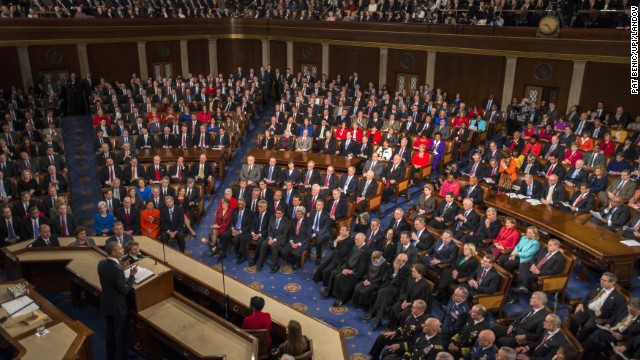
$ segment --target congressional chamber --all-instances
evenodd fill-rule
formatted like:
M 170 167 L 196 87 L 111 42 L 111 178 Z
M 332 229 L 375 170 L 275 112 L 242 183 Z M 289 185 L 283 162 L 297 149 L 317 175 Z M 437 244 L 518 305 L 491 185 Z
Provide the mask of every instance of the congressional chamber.
M 474 2 L 284 2 L 260 1 L 250 4 L 196 0 L 181 2 L 30 2 L 2 7 L 0 73 L 2 132 L 0 136 L 0 255 L 5 288 L 23 283 L 37 307 L 32 321 L 1 309 L 2 354 L 8 357 L 94 358 L 321 359 L 599 359 L 640 357 L 640 303 L 638 259 L 640 254 L 639 171 L 640 107 L 629 89 L 629 36 L 635 2 Z

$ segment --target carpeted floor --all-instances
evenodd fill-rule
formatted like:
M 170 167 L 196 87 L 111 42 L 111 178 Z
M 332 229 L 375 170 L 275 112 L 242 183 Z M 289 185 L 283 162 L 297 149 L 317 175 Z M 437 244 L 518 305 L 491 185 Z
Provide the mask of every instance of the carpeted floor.
M 261 273 L 256 273 L 254 268 L 248 268 L 246 262 L 239 266 L 234 263 L 235 255 L 229 256 L 224 262 L 226 274 L 290 305 L 300 311 L 323 321 L 341 330 L 345 334 L 350 359 L 364 359 L 379 332 L 371 332 L 369 323 L 361 320 L 364 312 L 349 305 L 338 308 L 332 308 L 333 299 L 321 299 L 319 285 L 311 281 L 315 267 L 313 259 L 306 263 L 304 269 L 293 272 L 287 266 L 271 276 L 268 271 L 271 264 L 267 263 Z M 68 156 L 75 211 L 80 223 L 91 226 L 99 196 L 95 161 L 91 142 L 87 141 L 87 133 L 92 130 L 89 117 L 69 117 L 64 120 L 65 144 Z M 255 126 L 248 130 L 246 138 L 241 140 L 240 147 L 233 152 L 232 160 L 226 165 L 224 181 L 217 181 L 218 193 L 206 199 L 205 206 L 206 210 L 205 214 L 196 227 L 197 237 L 187 243 L 187 247 L 191 252 L 191 256 L 213 266 L 218 264 L 217 258 L 208 257 L 208 248 L 197 239 L 207 235 L 210 226 L 213 222 L 219 201 L 225 188 L 230 187 L 230 183 L 236 180 L 243 160 L 248 149 L 255 147 L 258 132 L 263 129 L 262 122 L 271 115 L 266 113 L 254 120 Z M 86 307 L 78 309 L 72 307 L 68 294 L 49 294 L 48 299 L 70 316 L 88 325 L 95 333 L 93 341 L 95 359 L 104 359 L 103 322 L 97 309 Z M 411 190 L 409 199 L 400 196 L 398 203 L 390 203 L 383 206 L 382 225 L 385 229 L 390 221 L 390 215 L 396 207 L 407 209 L 413 205 L 419 195 L 419 190 L 415 187 Z M 587 282 L 572 278 L 567 288 L 567 300 L 582 297 L 597 281 L 599 274 L 591 271 L 591 281 Z M 523 311 L 528 305 L 528 298 L 522 295 L 518 304 L 504 306 L 505 316 L 514 316 Z M 556 307 L 559 314 L 563 317 L 567 315 L 567 305 L 561 303 L 555 304 L 550 297 L 549 307 Z M 640 296 L 638 280 L 634 277 L 634 296 Z M 433 316 L 443 316 L 439 306 L 433 305 Z M 314 339 L 315 344 L 321 345 L 321 339 Z M 268 301 L 265 310 L 269 311 Z

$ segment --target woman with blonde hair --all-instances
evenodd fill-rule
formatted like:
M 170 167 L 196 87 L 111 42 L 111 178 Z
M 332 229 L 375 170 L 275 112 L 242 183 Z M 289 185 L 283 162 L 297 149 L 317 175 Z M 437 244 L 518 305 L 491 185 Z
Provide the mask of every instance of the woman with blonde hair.
M 497 259 L 497 263 L 510 273 L 519 267 L 520 262 L 521 263 L 529 262 L 533 258 L 540 248 L 539 238 L 540 239 L 539 233 L 537 228 L 533 226 L 529 226 L 526 230 L 526 234 L 522 236 L 513 250 L 509 253 L 504 253 Z
M 287 339 L 278 347 L 272 350 L 271 355 L 271 359 L 281 359 L 282 355 L 298 356 L 310 350 L 310 342 L 308 338 L 302 334 L 301 324 L 295 320 L 290 320 L 286 329 Z
M 459 279 L 465 278 L 471 275 L 477 268 L 479 264 L 476 258 L 477 252 L 475 245 L 472 243 L 466 243 L 463 247 L 463 254 L 454 261 L 450 267 L 443 270 L 440 276 L 440 279 L 437 284 L 437 288 L 434 294 L 435 297 L 441 297 L 446 295 L 447 288 L 454 283 L 459 283 Z

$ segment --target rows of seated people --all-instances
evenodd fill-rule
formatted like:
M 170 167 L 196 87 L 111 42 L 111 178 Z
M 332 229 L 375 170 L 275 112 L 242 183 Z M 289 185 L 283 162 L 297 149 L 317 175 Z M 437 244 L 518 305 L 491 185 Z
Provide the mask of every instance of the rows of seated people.
M 71 235 L 76 226 L 70 203 L 71 199 L 60 118 L 53 115 L 59 108 L 57 101 L 45 99 L 35 99 L 32 94 L 27 95 L 13 87 L 10 93 L 0 95 L 0 106 L 2 113 L 0 144 L 0 203 L 4 220 L 0 229 L 0 241 L 2 246 L 26 240 L 38 238 L 41 225 L 50 225 L 55 233 Z M 58 220 L 62 217 L 69 219 L 64 227 Z

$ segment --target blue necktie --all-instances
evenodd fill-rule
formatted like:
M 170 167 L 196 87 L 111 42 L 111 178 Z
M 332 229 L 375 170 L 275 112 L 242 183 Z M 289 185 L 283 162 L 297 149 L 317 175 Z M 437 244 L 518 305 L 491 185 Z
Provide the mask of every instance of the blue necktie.
M 280 219 L 277 219 L 275 225 L 275 230 L 277 230 L 279 226 Z
M 243 214 L 243 210 L 240 210 L 238 216 L 237 222 L 236 225 L 236 230 L 239 230 L 241 227 L 242 218 Z
M 38 238 L 40 236 L 39 229 L 37 222 L 37 221 L 34 220 L 33 222 L 34 230 L 34 238 Z

